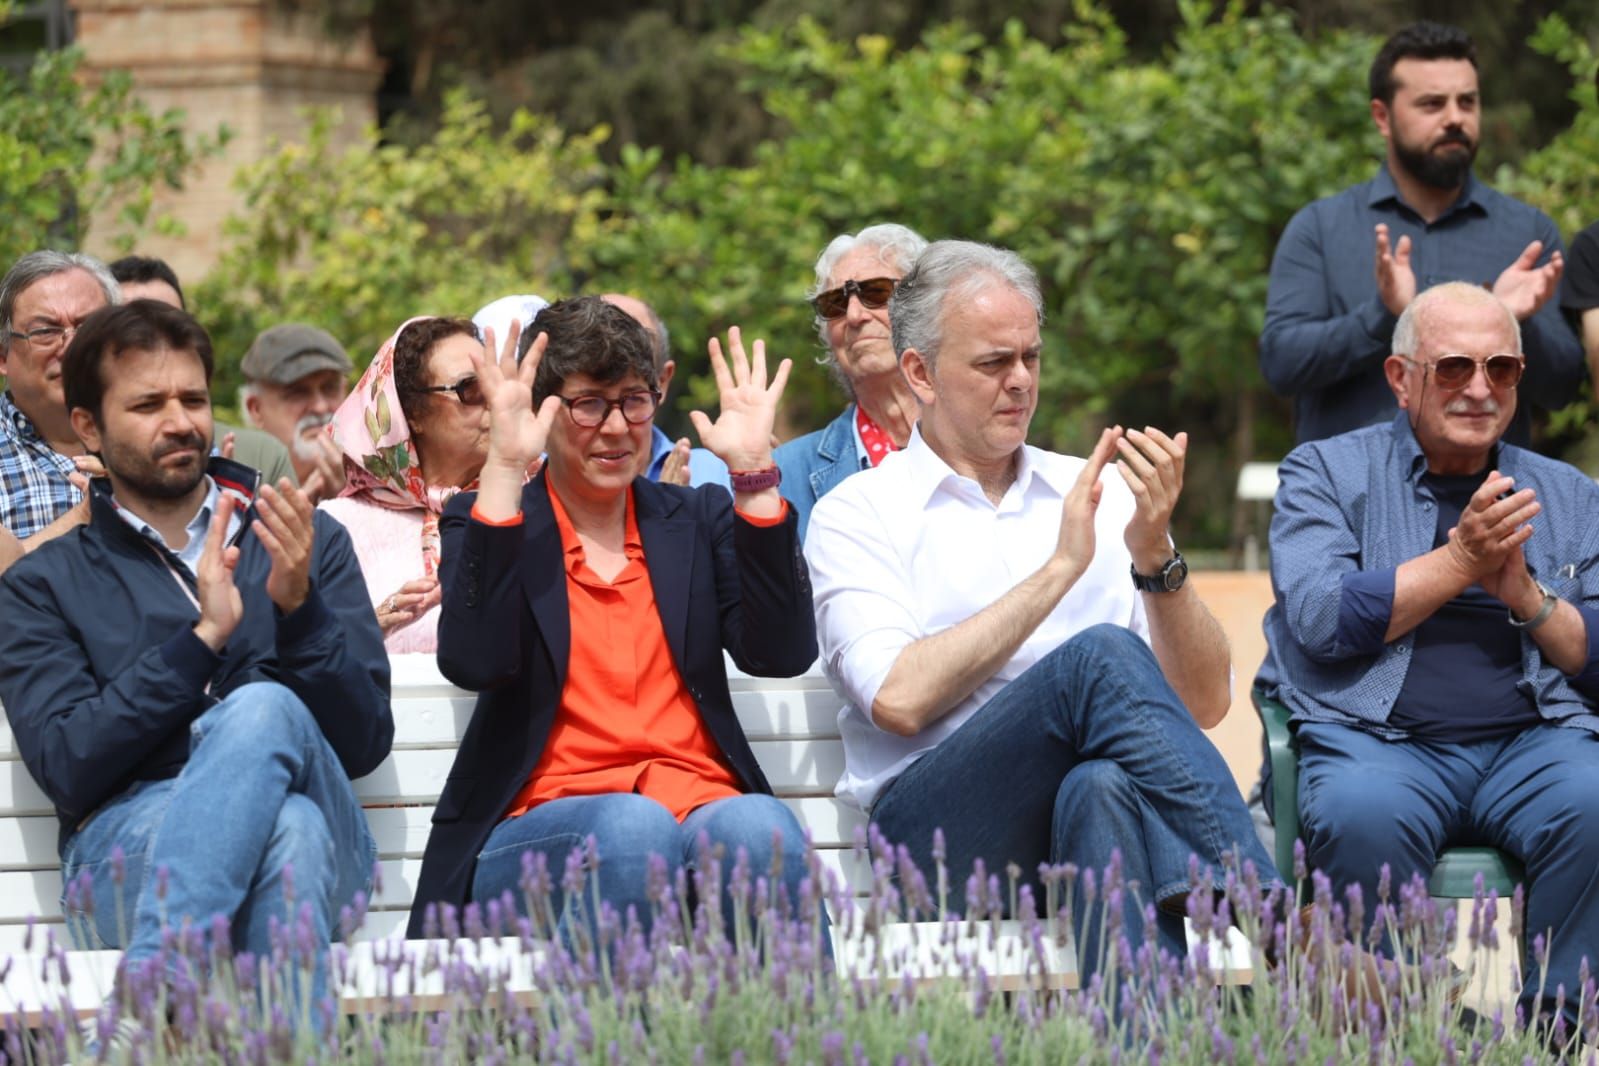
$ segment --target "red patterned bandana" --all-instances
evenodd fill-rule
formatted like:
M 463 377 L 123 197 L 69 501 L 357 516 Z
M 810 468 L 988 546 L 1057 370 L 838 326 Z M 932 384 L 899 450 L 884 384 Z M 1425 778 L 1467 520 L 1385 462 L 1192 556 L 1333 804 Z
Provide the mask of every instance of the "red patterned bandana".
M 863 443 L 870 465 L 875 468 L 888 454 L 900 450 L 889 434 L 881 428 L 869 417 L 861 406 L 857 405 L 856 428 Z

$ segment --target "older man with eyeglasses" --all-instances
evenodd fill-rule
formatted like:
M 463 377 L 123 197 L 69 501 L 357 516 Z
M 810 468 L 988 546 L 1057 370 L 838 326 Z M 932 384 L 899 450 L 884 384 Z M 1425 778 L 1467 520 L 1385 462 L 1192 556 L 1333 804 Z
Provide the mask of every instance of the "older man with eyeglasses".
M 1310 865 L 1329 875 L 1339 899 L 1349 885 L 1360 885 L 1370 913 L 1385 866 L 1395 886 L 1430 871 L 1443 847 L 1474 842 L 1499 848 L 1524 863 L 1527 879 L 1524 1011 L 1550 1016 L 1563 984 L 1569 1034 L 1583 964 L 1599 940 L 1599 717 L 1599 487 L 1581 471 L 1503 441 L 1516 411 L 1525 358 L 1513 310 L 1478 285 L 1451 283 L 1429 289 L 1403 311 L 1383 370 L 1400 409 L 1393 421 L 1300 446 L 1283 462 L 1271 535 L 1275 604 L 1265 619 L 1271 656 L 1262 684 L 1292 711 L 1300 748 L 1299 811 Z M 1531 950 L 1541 936 L 1548 959 Z
M 853 473 L 874 467 L 885 457 L 905 446 L 917 416 L 917 403 L 900 370 L 890 335 L 889 301 L 900 278 L 909 272 L 928 241 L 902 224 L 879 224 L 833 238 L 816 262 L 812 303 L 817 331 L 828 350 L 827 365 L 851 398 L 843 412 L 824 428 L 783 444 L 773 454 L 782 475 L 782 493 L 796 509 L 802 540 L 815 502 Z
M 63 394 L 61 367 L 63 356 L 80 323 L 97 309 L 121 302 L 120 289 L 106 265 L 90 256 L 42 249 L 22 256 L 0 280 L 0 373 L 6 377 L 7 389 L 0 397 L 0 526 L 12 536 L 5 541 L 15 552 L 0 550 L 0 563 L 11 553 L 26 551 L 87 520 L 84 474 L 79 473 L 77 458 L 85 455 L 85 448 L 72 429 Z

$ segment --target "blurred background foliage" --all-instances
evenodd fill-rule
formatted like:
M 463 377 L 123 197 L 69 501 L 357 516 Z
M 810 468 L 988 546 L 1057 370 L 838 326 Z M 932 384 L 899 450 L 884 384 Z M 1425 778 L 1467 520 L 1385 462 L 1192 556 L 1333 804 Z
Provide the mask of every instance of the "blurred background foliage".
M 1370 176 L 1382 152 L 1367 111 L 1366 72 L 1382 36 L 1415 17 L 1448 18 L 1478 37 L 1487 111 L 1478 173 L 1551 213 L 1567 235 L 1599 216 L 1599 106 L 1594 97 L 1594 0 L 1303 0 L 1278 7 L 1202 0 L 885 0 L 705 0 L 436 3 L 419 0 L 337 0 L 314 4 L 333 34 L 368 27 L 391 62 L 380 126 L 361 149 L 333 154 L 322 118 L 310 137 L 240 174 L 247 207 L 229 223 L 229 250 L 193 301 L 224 354 L 218 396 L 231 396 L 236 358 L 260 327 L 289 317 L 317 322 L 341 337 L 361 362 L 412 313 L 466 313 L 504 293 L 632 292 L 654 304 L 670 326 L 680 374 L 666 428 L 685 431 L 687 409 L 715 401 L 705 370 L 704 339 L 735 323 L 799 364 L 785 412 L 785 436 L 819 427 L 843 401 L 815 359 L 822 354 L 803 297 L 817 253 L 834 234 L 893 219 L 930 236 L 979 239 L 1017 248 L 1043 275 L 1048 312 L 1043 399 L 1033 439 L 1055 449 L 1080 450 L 1106 422 L 1188 429 L 1194 442 L 1180 538 L 1197 546 L 1236 546 L 1247 516 L 1233 506 L 1233 480 L 1242 461 L 1279 458 L 1292 443 L 1286 404 L 1267 391 L 1255 363 L 1271 252 L 1290 216 L 1306 203 Z M 1567 451 L 1591 419 L 1581 401 L 1548 423 L 1544 446 Z M 0 131 L 16 100 L 0 85 Z

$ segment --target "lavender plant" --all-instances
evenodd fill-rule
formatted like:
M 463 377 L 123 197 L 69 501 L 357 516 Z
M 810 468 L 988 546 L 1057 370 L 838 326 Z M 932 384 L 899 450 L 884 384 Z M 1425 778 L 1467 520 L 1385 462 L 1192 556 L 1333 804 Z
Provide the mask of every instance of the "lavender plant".
M 80 1025 L 65 997 L 32 1016 L 8 1015 L 0 1053 L 7 1062 L 272 1063 L 815 1063 L 840 1066 L 937 1063 L 1366 1064 L 1381 1066 L 1599 1061 L 1595 982 L 1554 994 L 1570 1006 L 1578 1026 L 1551 1031 L 1503 1009 L 1477 1019 L 1460 1004 L 1460 982 L 1506 964 L 1493 923 L 1495 897 L 1478 889 L 1464 934 L 1468 950 L 1463 974 L 1450 964 L 1458 910 L 1432 902 L 1419 879 L 1368 902 L 1354 889 L 1339 898 L 1322 876 L 1299 877 L 1307 898 L 1287 899 L 1246 865 L 1221 876 L 1192 863 L 1188 913 L 1198 941 L 1184 958 L 1157 951 L 1150 904 L 1142 943 L 1108 935 L 1093 977 L 1080 988 L 1063 976 L 1061 960 L 1073 956 L 1073 899 L 1118 929 L 1123 899 L 1138 892 L 1115 860 L 1103 871 L 1044 866 L 1033 879 L 975 868 L 965 883 L 966 910 L 956 913 L 942 860 L 929 881 L 905 854 L 875 832 L 856 847 L 871 889 L 856 897 L 813 854 L 798 899 L 787 898 L 774 871 L 752 868 L 704 847 L 693 874 L 655 863 L 648 872 L 649 914 L 618 913 L 597 895 L 595 846 L 575 850 L 557 877 L 537 855 L 525 857 L 520 898 L 431 913 L 429 941 L 334 945 L 327 962 L 345 998 L 314 1001 L 307 993 L 318 953 L 307 908 L 285 915 L 266 959 L 232 953 L 226 921 L 174 927 L 150 966 L 124 967 L 99 1014 Z M 51 979 L 64 994 L 72 977 L 62 945 L 44 933 L 40 949 L 0 964 L 0 998 L 14 982 Z M 1247 974 L 1228 973 L 1216 948 L 1231 925 L 1252 944 Z M 84 882 L 69 887 L 69 909 L 92 918 L 94 903 Z M 347 936 L 362 927 L 364 900 L 342 915 Z M 1519 889 L 1510 906 L 1518 937 L 1523 903 Z M 1395 948 L 1393 961 L 1373 954 L 1385 935 Z M 819 917 L 831 911 L 834 954 Z M 993 966 L 1009 945 L 1004 974 Z

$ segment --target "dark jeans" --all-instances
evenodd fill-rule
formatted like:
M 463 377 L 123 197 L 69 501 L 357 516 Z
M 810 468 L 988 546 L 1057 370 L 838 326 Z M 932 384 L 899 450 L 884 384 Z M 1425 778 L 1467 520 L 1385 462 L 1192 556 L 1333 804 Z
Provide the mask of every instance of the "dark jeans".
M 1299 810 L 1309 865 L 1325 872 L 1341 895 L 1345 885 L 1360 884 L 1368 914 L 1373 914 L 1381 866 L 1389 865 L 1394 900 L 1401 885 L 1417 874 L 1426 878 L 1444 847 L 1461 841 L 1499 848 L 1523 862 L 1527 876 L 1523 1005 L 1530 1008 L 1542 977 L 1549 1001 L 1564 983 L 1568 1005 L 1576 1003 L 1582 957 L 1599 958 L 1599 765 L 1599 737 L 1584 730 L 1542 724 L 1509 737 L 1455 744 L 1384 740 L 1362 730 L 1337 724 L 1305 723 L 1299 727 Z M 1533 938 L 1541 934 L 1550 946 L 1547 977 L 1532 954 Z
M 1039 865 L 1069 863 L 1102 871 L 1119 848 L 1126 879 L 1138 882 L 1138 891 L 1127 893 L 1120 919 L 1088 912 L 1081 891 L 1073 893 L 1080 972 L 1087 976 L 1101 957 L 1100 922 L 1112 936 L 1123 931 L 1135 947 L 1143 941 L 1143 904 L 1156 901 L 1159 945 L 1177 954 L 1187 951 L 1181 917 L 1189 882 L 1189 855 L 1212 869 L 1218 888 L 1230 853 L 1255 864 L 1265 888 L 1278 883 L 1274 865 L 1258 840 L 1236 785 L 1223 759 L 1165 680 L 1150 648 L 1126 627 L 1106 624 L 1087 629 L 1056 649 L 1003 689 L 939 746 L 912 764 L 879 796 L 871 818 L 891 841 L 903 844 L 931 877 L 933 831 L 942 827 L 952 885 L 963 885 L 976 858 L 1001 877 L 1012 861 L 1034 882 Z

